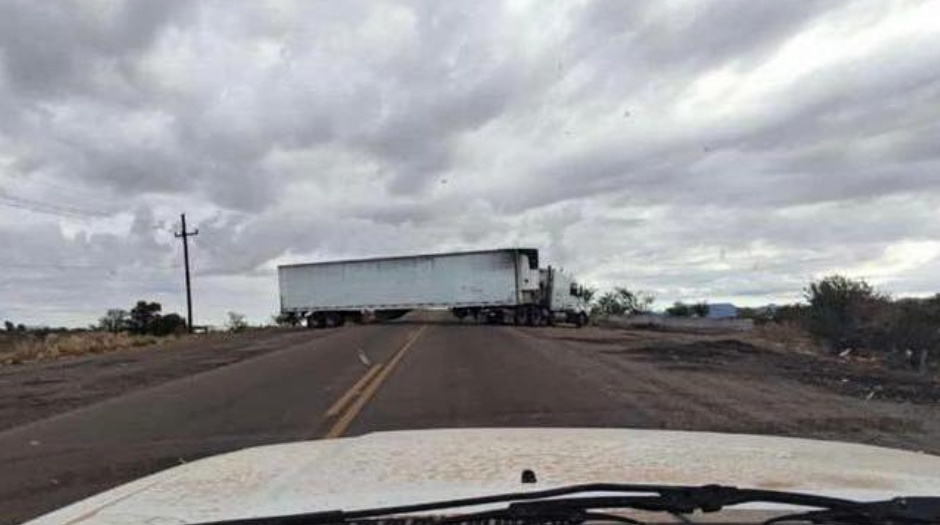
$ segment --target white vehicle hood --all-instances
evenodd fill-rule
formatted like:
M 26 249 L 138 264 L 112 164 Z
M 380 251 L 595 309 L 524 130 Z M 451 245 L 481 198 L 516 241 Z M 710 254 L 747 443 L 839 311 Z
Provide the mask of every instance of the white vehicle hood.
M 371 433 L 362 437 L 290 443 L 252 448 L 196 461 L 131 482 L 33 520 L 29 525 L 170 525 L 340 509 L 349 510 L 525 490 L 538 490 L 570 484 L 596 482 L 691 484 L 719 483 L 746 487 L 815 492 L 841 497 L 880 499 L 900 495 L 940 495 L 940 457 L 864 445 L 776 437 L 692 432 L 604 429 L 457 429 Z M 521 485 L 521 470 L 532 469 L 539 479 L 536 485 Z

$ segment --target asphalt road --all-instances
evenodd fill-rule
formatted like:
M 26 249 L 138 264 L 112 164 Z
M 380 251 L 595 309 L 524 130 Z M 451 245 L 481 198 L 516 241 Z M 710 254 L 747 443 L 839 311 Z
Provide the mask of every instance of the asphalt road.
M 541 329 L 413 321 L 306 332 L 281 339 L 283 347 L 255 357 L 118 396 L 0 432 L 0 523 L 17 523 L 137 477 L 200 457 L 260 444 L 355 435 L 373 431 L 424 428 L 506 426 L 573 426 L 667 428 L 760 432 L 845 437 L 914 448 L 937 438 L 916 425 L 922 414 L 901 415 L 895 407 L 851 400 L 792 381 L 740 378 L 733 384 L 708 371 L 674 369 L 643 359 L 623 359 L 609 343 L 584 337 L 594 329 Z

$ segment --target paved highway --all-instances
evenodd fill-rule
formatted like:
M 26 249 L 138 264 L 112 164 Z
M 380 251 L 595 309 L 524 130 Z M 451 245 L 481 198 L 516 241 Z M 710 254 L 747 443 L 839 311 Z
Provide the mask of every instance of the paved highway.
M 16 523 L 136 477 L 200 457 L 256 445 L 296 440 L 352 436 L 374 431 L 421 428 L 507 426 L 575 426 L 679 428 L 800 434 L 799 422 L 808 416 L 829 421 L 859 417 L 852 405 L 832 394 L 784 381 L 771 388 L 766 378 L 729 384 L 713 374 L 686 370 L 669 370 L 643 359 L 629 360 L 617 355 L 616 346 L 586 338 L 594 329 L 541 329 L 413 321 L 308 332 L 288 339 L 280 349 L 250 359 L 147 388 L 0 432 L 0 523 Z M 897 417 L 869 403 L 863 417 Z
M 349 327 L 328 332 L 310 332 L 310 338 L 292 343 L 279 351 L 119 397 L 0 433 L 0 514 L 18 522 L 144 474 L 204 456 L 255 445 L 305 439 L 345 436 L 386 429 L 463 426 L 598 425 L 630 422 L 614 403 L 597 393 L 538 351 L 536 342 L 517 328 L 410 323 Z

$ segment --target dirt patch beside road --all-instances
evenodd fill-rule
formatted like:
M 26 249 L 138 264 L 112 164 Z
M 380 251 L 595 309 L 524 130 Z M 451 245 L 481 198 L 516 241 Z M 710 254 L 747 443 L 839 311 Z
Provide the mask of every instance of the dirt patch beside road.
M 789 353 L 764 349 L 744 341 L 733 339 L 719 339 L 706 341 L 680 342 L 658 341 L 644 346 L 611 352 L 630 354 L 632 358 L 662 364 L 666 369 L 707 371 L 754 377 L 776 375 L 841 394 L 867 400 L 872 399 L 930 405 L 940 404 L 940 381 L 933 377 L 903 370 L 893 370 L 869 361 L 839 358 L 832 356 Z
M 657 428 L 783 435 L 860 442 L 940 454 L 940 378 L 905 370 L 891 369 L 876 361 L 814 353 L 804 347 L 792 350 L 784 345 L 743 334 L 695 334 L 636 330 L 584 329 L 579 331 L 559 329 L 525 331 L 543 342 L 561 341 L 568 350 L 567 364 L 574 372 L 602 388 L 610 396 L 633 407 L 643 428 Z M 558 352 L 550 347 L 545 352 Z
M 655 332 L 636 330 L 620 330 L 582 336 L 561 336 L 567 340 L 606 346 L 600 353 L 626 356 L 633 360 L 655 363 L 669 370 L 702 371 L 750 377 L 780 376 L 839 394 L 867 400 L 875 399 L 903 403 L 940 405 L 940 379 L 931 375 L 919 374 L 912 370 L 893 369 L 873 360 L 834 356 L 808 352 L 802 349 L 795 351 L 776 345 L 769 346 L 750 339 L 748 335 L 725 334 L 713 335 Z
M 288 344 L 309 338 L 311 334 L 303 329 L 254 331 L 241 334 L 215 334 L 184 339 L 154 346 L 130 348 L 109 353 L 63 358 L 52 361 L 35 362 L 0 367 L 0 430 L 37 420 L 138 389 L 156 385 L 170 380 L 226 365 L 282 348 Z

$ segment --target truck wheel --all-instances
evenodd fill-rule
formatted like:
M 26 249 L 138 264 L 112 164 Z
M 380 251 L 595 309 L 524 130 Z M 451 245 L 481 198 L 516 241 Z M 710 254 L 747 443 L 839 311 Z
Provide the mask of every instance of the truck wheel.
M 576 321 L 575 323 L 577 328 L 581 328 L 587 324 L 588 322 L 588 318 L 586 314 L 582 312 L 576 316 Z

